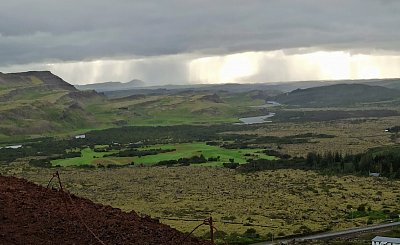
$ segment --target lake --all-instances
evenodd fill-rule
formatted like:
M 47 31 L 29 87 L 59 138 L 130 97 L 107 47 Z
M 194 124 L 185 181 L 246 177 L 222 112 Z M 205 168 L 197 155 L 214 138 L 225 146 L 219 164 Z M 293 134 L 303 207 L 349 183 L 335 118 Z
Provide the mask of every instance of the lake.
M 267 119 L 272 117 L 275 116 L 275 113 L 272 113 L 272 112 L 267 115 L 262 116 L 250 117 L 240 118 L 238 119 L 242 122 L 236 124 L 256 124 L 260 123 L 273 122 L 271 121 L 267 121 Z

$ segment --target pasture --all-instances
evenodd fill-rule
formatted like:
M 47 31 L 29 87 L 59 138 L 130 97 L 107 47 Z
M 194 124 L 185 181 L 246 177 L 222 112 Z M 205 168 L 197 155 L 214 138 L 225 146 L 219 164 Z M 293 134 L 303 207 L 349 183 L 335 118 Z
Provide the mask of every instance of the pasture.
M 223 162 L 228 162 L 232 160 L 240 164 L 245 163 L 248 158 L 260 158 L 260 157 L 271 160 L 276 157 L 268 156 L 261 152 L 262 149 L 225 149 L 218 146 L 208 145 L 204 142 L 195 142 L 193 143 L 169 144 L 154 145 L 138 148 L 142 150 L 151 149 L 175 149 L 175 151 L 138 157 L 104 157 L 104 155 L 117 152 L 116 150 L 108 152 L 96 152 L 90 148 L 86 148 L 81 150 L 82 157 L 80 157 L 52 160 L 52 166 L 68 166 L 91 165 L 96 165 L 100 164 L 105 165 L 109 164 L 124 165 L 134 162 L 134 164 L 153 165 L 161 161 L 170 160 L 177 160 L 181 158 L 189 158 L 193 156 L 203 155 L 206 159 L 211 158 L 218 158 L 218 160 L 213 160 L 206 163 L 195 164 L 201 166 L 222 166 Z

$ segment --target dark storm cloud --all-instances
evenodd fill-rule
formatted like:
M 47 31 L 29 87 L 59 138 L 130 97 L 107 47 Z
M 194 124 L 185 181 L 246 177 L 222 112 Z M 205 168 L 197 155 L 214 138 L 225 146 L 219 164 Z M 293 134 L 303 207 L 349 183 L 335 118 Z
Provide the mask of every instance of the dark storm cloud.
M 87 60 L 111 57 L 129 57 L 152 56 L 186 53 L 219 54 L 258 50 L 270 50 L 307 47 L 315 47 L 323 49 L 369 50 L 376 49 L 400 51 L 400 1 L 380 0 L 334 0 L 330 1 L 312 0 L 213 0 L 179 0 L 160 0 L 156 1 L 140 0 L 107 1 L 103 0 L 35 0 L 16 0 L 0 2 L 0 65 L 58 60 L 64 61 L 75 60 Z

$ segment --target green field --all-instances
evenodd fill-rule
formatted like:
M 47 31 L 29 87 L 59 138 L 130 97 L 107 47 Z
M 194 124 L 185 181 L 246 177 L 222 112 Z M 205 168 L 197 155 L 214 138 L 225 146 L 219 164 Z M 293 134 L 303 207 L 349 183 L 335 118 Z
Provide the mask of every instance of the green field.
M 251 158 L 275 159 L 275 157 L 266 155 L 260 152 L 263 149 L 225 149 L 218 146 L 210 146 L 203 142 L 197 142 L 193 143 L 169 144 L 148 146 L 145 148 L 141 148 L 142 150 L 147 149 L 154 149 L 158 148 L 165 149 L 176 149 L 176 151 L 139 157 L 103 157 L 104 155 L 117 152 L 118 151 L 106 152 L 95 152 L 89 148 L 81 149 L 82 157 L 52 160 L 52 164 L 62 166 L 74 166 L 95 164 L 93 165 L 101 164 L 105 165 L 110 164 L 124 165 L 133 162 L 136 164 L 151 165 L 155 164 L 160 161 L 169 160 L 177 160 L 180 158 L 188 158 L 194 156 L 198 156 L 202 154 L 205 158 L 216 157 L 220 157 L 220 161 L 214 161 L 195 165 L 208 166 L 221 166 L 225 162 L 229 162 L 231 158 L 236 162 L 241 164 L 245 163 L 250 156 L 244 156 L 251 153 Z
M 81 151 L 82 156 L 80 157 L 53 160 L 52 163 L 55 167 L 57 165 L 64 166 L 75 166 L 91 164 L 94 159 L 98 158 L 102 158 L 102 156 L 108 153 L 100 152 L 96 152 L 89 148 L 86 148 L 82 150 Z

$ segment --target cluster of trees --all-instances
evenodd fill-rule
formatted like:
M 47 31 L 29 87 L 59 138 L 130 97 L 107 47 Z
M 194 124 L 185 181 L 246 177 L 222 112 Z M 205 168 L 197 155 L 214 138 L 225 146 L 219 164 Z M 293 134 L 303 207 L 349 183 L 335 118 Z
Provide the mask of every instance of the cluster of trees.
M 41 140 L 37 140 L 33 142 L 29 142 L 23 145 L 22 147 L 14 149 L 12 148 L 0 148 L 0 162 L 11 162 L 19 158 L 32 157 L 38 157 L 61 156 L 58 158 L 65 158 L 74 157 L 81 152 L 68 151 L 67 153 L 67 149 L 81 148 L 86 143 L 81 140 L 73 139 L 75 140 L 58 140 L 51 138 L 42 138 Z
M 382 176 L 393 178 L 400 178 L 400 146 L 393 146 L 391 147 L 384 147 L 372 149 L 362 154 L 342 154 L 338 152 L 328 152 L 321 154 L 312 152 L 308 153 L 306 158 L 301 157 L 289 158 L 281 158 L 277 160 L 257 159 L 251 159 L 245 164 L 239 166 L 238 170 L 245 172 L 264 170 L 284 169 L 285 168 L 297 169 L 314 170 L 336 174 L 346 173 L 353 174 L 360 174 L 367 175 L 371 172 L 379 173 Z M 230 165 L 226 165 L 226 167 L 231 167 Z
M 287 169 L 307 169 L 307 167 L 305 163 L 305 159 L 301 157 L 301 158 L 279 159 L 275 160 L 261 159 L 249 159 L 247 163 L 240 165 L 237 169 L 241 172 L 249 172 L 266 170 Z
M 31 159 L 29 162 L 30 165 L 37 167 L 52 167 L 52 165 L 50 161 L 52 161 L 48 158 L 43 158 L 45 159 Z
M 288 159 L 292 157 L 288 154 L 283 153 L 275 150 L 269 149 L 267 149 L 262 151 L 263 153 L 270 156 L 274 156 L 282 159 Z
M 189 158 L 181 158 L 177 160 L 166 160 L 160 161 L 155 165 L 158 166 L 162 166 L 166 165 L 169 166 L 176 165 L 187 166 L 191 164 L 195 164 L 206 163 L 207 161 L 207 159 L 202 154 L 199 156 L 193 156 Z
M 222 124 L 220 125 L 205 126 L 203 125 L 185 125 L 163 126 L 133 126 L 93 131 L 86 133 L 86 142 L 94 144 L 108 144 L 111 142 L 117 142 L 121 144 L 126 144 L 138 142 L 141 142 L 146 145 L 158 144 L 174 142 L 175 143 L 180 143 L 196 141 L 209 141 L 225 139 L 231 139 L 238 136 L 226 135 L 220 133 L 229 131 L 231 132 L 243 130 L 250 130 L 255 128 L 257 126 L 247 125 L 242 125 Z
M 332 138 L 336 136 L 324 134 L 317 134 L 307 133 L 305 134 L 301 134 L 285 136 L 281 137 L 275 136 L 265 136 L 257 137 L 253 135 L 240 135 L 240 137 L 233 135 L 233 142 L 225 143 L 221 146 L 224 148 L 229 149 L 240 149 L 251 148 L 255 145 L 274 144 L 298 144 L 309 143 L 311 139 L 322 138 Z M 227 140 L 226 138 L 225 136 L 225 140 Z
M 353 155 L 349 154 L 343 155 L 337 152 L 333 153 L 329 152 L 323 155 L 312 153 L 308 153 L 306 161 L 308 166 L 313 169 L 327 169 L 336 172 L 358 173 L 367 174 L 371 172 L 379 173 L 382 176 L 400 178 L 400 147 L 383 147 L 369 150 L 366 153 Z
M 345 162 L 355 163 L 359 162 L 360 155 L 347 155 L 343 156 L 341 153 L 337 152 L 330 152 L 330 151 L 323 154 L 321 154 L 313 152 L 309 152 L 306 157 L 306 163 L 309 168 L 314 169 L 332 169 L 339 170 L 343 172 L 345 169 Z
M 116 153 L 103 155 L 105 156 L 103 157 L 111 157 L 109 156 L 118 157 L 136 157 L 136 156 L 140 157 L 150 155 L 158 155 L 156 154 L 171 152 L 176 151 L 176 149 L 163 149 L 159 148 L 157 149 L 151 149 L 145 150 L 131 149 L 123 150 Z
M 227 162 L 223 163 L 223 165 L 225 168 L 236 169 L 241 165 L 239 163 L 230 161 L 231 162 Z
M 365 172 L 369 171 L 372 172 L 377 172 L 384 176 L 389 177 L 400 178 L 400 146 L 395 147 L 384 147 L 373 149 L 362 155 L 359 162 L 358 166 L 360 171 Z
M 285 122 L 291 122 L 295 121 L 298 122 L 321 121 L 327 121 L 344 119 L 351 118 L 381 117 L 395 116 L 399 115 L 399 112 L 392 110 L 345 110 L 347 111 L 341 110 L 329 110 L 307 111 L 296 111 L 282 110 L 274 116 L 274 120 Z
M 72 158 L 77 157 L 81 157 L 81 152 L 79 151 L 69 151 L 67 152 L 63 151 L 65 152 L 59 155 L 44 157 L 34 158 L 30 159 L 29 164 L 33 166 L 40 167 L 52 167 L 51 161 L 54 160 L 59 159 Z

